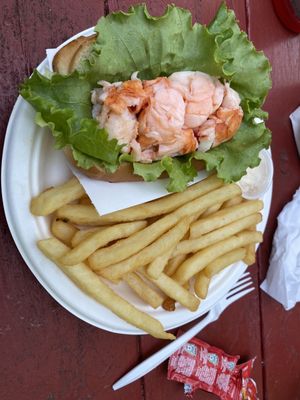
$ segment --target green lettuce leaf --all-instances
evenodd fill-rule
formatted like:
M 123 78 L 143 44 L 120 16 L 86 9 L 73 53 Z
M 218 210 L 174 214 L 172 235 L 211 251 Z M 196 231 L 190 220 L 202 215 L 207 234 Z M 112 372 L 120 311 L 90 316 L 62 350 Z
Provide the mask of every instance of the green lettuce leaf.
M 246 33 L 241 31 L 236 21 L 234 11 L 228 10 L 223 3 L 217 13 L 215 18 L 208 27 L 209 32 L 216 36 L 217 49 L 215 53 L 215 58 L 222 63 L 222 76 L 229 79 L 231 83 L 231 87 L 237 91 L 242 99 L 242 104 L 244 111 L 252 110 L 257 107 L 261 107 L 271 86 L 270 72 L 271 68 L 270 63 L 263 53 L 256 50 L 252 42 L 249 41 Z
M 192 181 L 197 174 L 196 168 L 192 165 L 190 156 L 185 162 L 185 157 L 178 157 L 176 158 L 166 157 L 162 159 L 162 164 L 164 165 L 165 169 L 169 176 L 170 180 L 168 185 L 167 190 L 171 192 L 178 192 L 183 191 L 186 187 L 188 182 Z
M 91 118 L 92 107 L 90 98 L 92 87 L 90 83 L 76 72 L 69 76 L 63 76 L 55 74 L 49 79 L 40 74 L 38 71 L 34 71 L 33 75 L 22 84 L 20 93 L 38 112 L 36 116 L 36 123 L 42 127 L 48 126 L 51 130 L 55 138 L 55 144 L 57 148 L 62 148 L 70 144 L 75 150 L 99 160 L 105 164 L 112 164 L 116 169 L 119 164 L 118 160 L 121 148 L 116 139 L 109 140 L 107 132 L 103 129 L 99 128 L 97 122 Z M 86 163 L 82 161 L 80 166 L 87 165 L 91 166 L 91 159 Z
M 180 157 L 166 157 L 162 158 L 162 160 L 147 164 L 140 163 L 134 162 L 133 165 L 134 169 L 134 173 L 141 176 L 146 181 L 154 181 L 158 179 L 165 170 L 169 176 L 169 182 L 167 186 L 167 190 L 171 192 L 179 192 L 184 190 L 189 182 L 193 180 L 197 175 L 197 171 L 192 163 L 192 157 L 188 156 L 184 156 Z
M 72 151 L 73 159 L 77 162 L 77 166 L 86 169 L 88 169 L 94 166 L 96 166 L 102 168 L 108 172 L 113 173 L 117 170 L 119 166 L 119 162 L 113 164 L 102 161 L 98 158 L 95 158 L 83 152 L 78 150 L 72 146 L 70 146 Z
M 139 71 L 139 78 L 144 79 L 152 79 L 158 76 L 169 75 L 173 72 L 183 70 L 200 70 L 217 76 L 221 71 L 221 67 L 214 59 L 214 53 L 216 49 L 215 36 L 209 33 L 205 26 L 198 24 L 192 25 L 192 18 L 189 11 L 172 5 L 168 6 L 164 15 L 160 17 L 153 17 L 149 14 L 145 5 L 139 5 L 130 8 L 127 13 L 121 12 L 113 13 L 100 19 L 94 30 L 99 33 L 95 46 L 88 59 L 82 63 L 80 70 L 86 73 L 89 80 L 95 84 L 99 79 L 99 71 L 101 71 L 101 78 L 110 82 L 130 79 L 131 74 L 135 71 Z
M 250 121 L 243 121 L 237 134 L 229 141 L 225 142 L 205 153 L 203 152 L 195 152 L 194 157 L 198 160 L 205 161 L 207 170 L 209 171 L 216 168 L 218 172 L 218 176 L 227 182 L 237 181 L 245 174 L 248 167 L 252 168 L 256 166 L 260 163 L 259 153 L 262 148 L 268 148 L 271 140 L 271 134 L 269 130 L 265 128 L 264 123 L 254 124 L 251 119 Z
M 207 27 L 198 23 L 193 25 L 190 11 L 172 5 L 168 6 L 164 15 L 160 17 L 150 16 L 145 5 L 132 6 L 128 12 L 117 12 L 101 18 L 95 28 L 98 35 L 87 59 L 82 61 L 77 71 L 68 76 L 53 75 L 47 78 L 36 71 L 21 87 L 21 94 L 37 111 L 36 122 L 41 126 L 49 126 L 55 138 L 56 147 L 71 146 L 74 157 L 80 167 L 89 168 L 94 165 L 99 165 L 110 171 L 115 171 L 121 162 L 133 162 L 132 157 L 121 154 L 121 148 L 114 139 L 110 141 L 105 130 L 99 129 L 96 122 L 92 119 L 90 93 L 99 80 L 117 81 L 129 79 L 133 71 L 139 71 L 139 76 L 143 79 L 151 79 L 183 70 L 200 70 L 228 82 L 241 96 L 244 113 L 243 123 L 233 139 L 205 153 L 197 152 L 186 157 L 165 158 L 160 161 L 149 164 L 134 163 L 134 172 L 148 181 L 155 180 L 165 171 L 170 176 L 169 191 L 181 191 L 196 174 L 191 162 L 193 157 L 204 161 L 208 170 L 216 169 L 218 176 L 229 182 L 238 180 L 245 172 L 247 167 L 259 164 L 259 150 L 269 147 L 271 138 L 270 133 L 263 122 L 257 125 L 252 122 L 255 117 L 265 119 L 267 114 L 260 109 L 271 86 L 269 62 L 262 52 L 258 52 L 238 26 L 234 13 L 221 4 L 215 18 Z
M 161 161 L 155 161 L 157 162 L 147 163 L 142 163 L 134 162 L 133 164 L 134 174 L 141 176 L 146 182 L 149 182 L 157 180 L 165 170 L 165 168 Z

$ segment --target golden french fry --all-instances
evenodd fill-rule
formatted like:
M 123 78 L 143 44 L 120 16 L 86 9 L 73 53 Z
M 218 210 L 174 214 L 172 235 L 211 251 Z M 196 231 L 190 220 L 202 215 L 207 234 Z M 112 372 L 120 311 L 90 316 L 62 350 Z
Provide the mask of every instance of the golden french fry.
M 244 264 L 250 265 L 254 264 L 256 260 L 256 245 L 255 243 L 251 243 L 246 246 L 246 253 L 244 259 L 243 257 L 243 261 L 246 263 Z M 252 227 L 248 229 L 254 231 L 256 230 L 256 226 L 255 225 Z
M 204 271 L 205 270 L 201 271 L 195 276 L 194 289 L 195 293 L 199 298 L 204 299 L 207 297 L 208 290 L 210 282 L 211 279 L 205 275 Z
M 97 212 L 93 205 L 85 205 L 81 204 L 71 205 L 67 205 L 61 208 L 58 212 L 58 217 L 67 219 L 73 223 L 80 225 L 105 225 L 120 222 L 125 222 L 129 221 L 142 220 L 164 214 L 168 213 L 183 205 L 187 202 L 192 200 L 219 187 L 223 184 L 222 180 L 213 175 L 198 183 L 191 186 L 181 193 L 177 193 L 149 202 L 101 216 Z
M 183 192 L 172 194 L 147 203 L 141 204 L 105 215 L 98 218 L 97 224 L 101 225 L 146 219 L 169 213 L 173 211 L 186 203 L 191 201 L 223 185 L 223 181 L 214 175 L 213 175 L 197 183 L 190 186 Z
M 51 231 L 54 236 L 63 242 L 67 245 L 71 244 L 72 239 L 78 230 L 75 226 L 71 224 L 57 218 L 54 218 L 51 225 Z
M 226 201 L 222 204 L 222 209 L 230 207 L 236 205 L 240 204 L 243 200 L 243 197 L 241 196 L 235 196 L 237 197 L 233 197 L 233 198 Z
M 119 239 L 130 236 L 132 234 L 142 229 L 147 225 L 147 221 L 137 221 L 133 222 L 125 223 L 115 225 L 99 231 L 94 232 L 85 239 L 61 258 L 59 261 L 65 265 L 75 265 L 83 261 L 89 257 L 93 252 L 99 248 L 104 246 L 110 242 Z
M 33 199 L 31 203 L 32 212 L 38 215 L 46 215 L 56 210 L 58 219 L 52 223 L 52 231 L 59 238 L 65 241 L 67 246 L 55 238 L 38 242 L 39 248 L 52 260 L 86 293 L 126 321 L 158 338 L 174 339 L 173 335 L 164 332 L 160 322 L 140 311 L 117 294 L 101 280 L 103 276 L 113 282 L 119 282 L 121 278 L 145 302 L 155 308 L 162 306 L 169 311 L 174 310 L 176 301 L 192 311 L 196 311 L 201 301 L 189 291 L 190 278 L 195 276 L 194 291 L 201 298 L 205 298 L 211 277 L 227 266 L 239 260 L 253 260 L 253 246 L 262 240 L 262 234 L 251 230 L 262 218 L 257 212 L 262 208 L 262 201 L 243 201 L 240 187 L 235 184 L 225 184 L 214 175 L 196 184 L 189 186 L 183 193 L 177 193 L 143 204 L 102 216 L 98 213 L 76 178 L 59 187 L 50 189 Z M 80 231 L 72 224 L 93 227 Z M 91 269 L 83 261 L 88 259 Z M 78 204 L 68 204 L 76 200 Z M 69 248 L 70 243 L 74 249 Z
M 179 243 L 176 247 L 173 253 L 174 257 L 185 254 L 194 253 L 206 247 L 225 239 L 246 229 L 248 229 L 252 226 L 260 222 L 262 218 L 260 213 L 255 213 L 257 214 L 252 214 L 222 227 L 218 229 L 212 231 L 195 239 L 184 240 Z
M 78 230 L 73 237 L 71 241 L 72 248 L 73 247 L 75 247 L 85 239 L 89 236 L 97 231 L 100 231 L 106 229 L 106 226 L 102 226 L 100 227 L 95 227 L 86 229 Z
M 186 256 L 173 256 L 173 251 L 164 269 L 164 273 L 169 276 L 172 276 L 178 267 L 186 258 Z M 189 238 L 189 230 L 182 239 L 183 240 L 185 240 Z M 175 245 L 175 248 L 172 250 L 174 251 L 176 247 Z
M 199 197 L 175 210 L 174 213 L 176 215 L 180 218 L 184 218 L 189 216 L 193 214 L 198 214 L 198 217 L 202 213 L 208 208 L 217 204 L 222 203 L 226 200 L 241 193 L 241 190 L 238 185 L 233 183 L 231 184 L 223 185 L 223 186 Z
M 154 242 L 129 258 L 120 262 L 109 266 L 103 269 L 98 266 L 92 266 L 93 269 L 101 274 L 101 276 L 113 281 L 120 278 L 125 274 L 150 263 L 157 257 L 158 257 L 175 246 L 188 230 L 193 217 L 190 217 L 183 220 L 178 224 L 167 232 Z
M 163 304 L 165 297 L 164 297 L 153 289 L 136 273 L 128 273 L 123 276 L 123 279 L 139 297 L 152 307 L 156 309 Z
M 70 249 L 57 239 L 55 238 L 38 241 L 38 246 L 45 255 L 57 264 L 68 277 L 79 287 L 86 293 L 100 303 L 111 310 L 115 314 L 124 320 L 137 327 L 149 333 L 155 337 L 165 339 L 175 339 L 174 335 L 164 332 L 162 324 L 157 320 L 153 318 L 149 315 L 137 309 L 117 294 L 109 287 L 84 263 L 80 263 L 71 267 L 66 267 L 57 261 Z
M 181 264 L 181 265 L 176 271 L 173 277 L 176 281 L 183 285 L 186 282 L 192 277 L 202 270 L 211 262 L 217 258 L 237 248 L 242 247 L 251 243 L 257 243 L 262 241 L 262 234 L 259 232 L 244 231 L 233 236 L 216 243 L 196 253 Z
M 200 217 L 200 218 L 207 217 L 207 216 L 212 214 L 216 212 L 222 207 L 222 203 L 217 203 L 219 204 L 216 204 L 210 207 L 206 210 L 203 213 Z
M 211 278 L 225 268 L 243 259 L 246 253 L 246 252 L 245 248 L 239 248 L 225 254 L 218 258 L 217 258 L 206 266 L 204 270 L 200 272 L 203 273 L 209 278 Z
M 50 214 L 66 204 L 73 201 L 78 199 L 86 193 L 83 188 L 80 184 L 78 180 L 74 177 L 67 182 L 62 185 L 50 188 L 46 190 L 39 195 L 33 198 L 30 205 L 30 210 L 33 215 L 45 216 Z
M 162 305 L 162 306 L 165 310 L 170 312 L 175 310 L 176 308 L 176 301 L 173 299 L 169 297 L 167 297 L 164 301 Z M 185 282 L 187 283 L 183 285 L 183 289 L 184 288 L 187 290 L 189 290 L 189 282 Z
M 243 260 L 247 265 L 251 265 L 255 263 L 256 259 L 255 252 L 256 254 L 256 244 L 254 243 L 247 245 L 247 251 L 244 259 Z
M 177 301 L 182 305 L 192 311 L 196 311 L 198 309 L 200 302 L 195 296 L 182 286 L 162 272 L 158 278 L 159 279 L 153 279 L 149 277 L 144 267 L 140 269 L 145 276 L 156 285 L 160 289 L 166 294 L 170 297 Z
M 92 203 L 88 195 L 85 194 L 85 195 L 80 198 L 79 200 L 79 204 L 90 205 L 92 205 Z
M 99 224 L 98 223 L 100 216 L 96 209 L 93 205 L 79 204 L 68 204 L 61 207 L 57 210 L 57 216 L 70 222 L 79 225 L 95 226 Z
M 58 239 L 65 243 L 67 246 L 71 246 L 72 239 L 78 230 L 75 226 L 58 218 L 54 218 L 51 225 L 51 231 L 54 236 Z
M 182 254 L 178 256 L 176 256 L 174 257 L 169 260 L 166 266 L 164 271 L 168 276 L 172 276 L 180 265 L 184 262 L 187 257 L 187 255 L 186 254 Z
M 201 271 L 196 275 L 195 279 L 194 288 L 196 295 L 202 299 L 206 299 L 208 291 L 211 278 L 225 268 L 229 266 L 238 261 L 242 260 L 246 253 L 246 250 L 243 248 L 239 248 L 232 251 L 216 259 L 209 264 Z
M 149 245 L 171 228 L 178 222 L 178 218 L 175 215 L 169 214 L 138 232 L 125 239 L 121 240 L 110 246 L 95 251 L 89 258 L 89 263 L 94 270 L 98 271 L 108 266 L 116 264 L 128 258 L 137 253 Z
M 190 237 L 193 238 L 199 237 L 199 236 L 219 228 L 232 222 L 259 211 L 263 208 L 263 202 L 259 200 L 249 200 L 242 203 L 228 208 L 222 209 L 214 214 L 202 219 L 200 219 L 191 225 L 190 233 Z
M 205 210 L 211 205 L 221 202 L 231 197 L 241 193 L 240 188 L 235 184 L 229 184 L 210 192 L 192 201 L 187 203 L 171 213 L 167 215 L 128 238 L 118 242 L 111 246 L 97 251 L 89 257 L 89 262 L 93 269 L 101 269 L 110 265 L 115 264 L 125 259 L 138 252 L 156 240 L 160 236 L 177 224 L 181 219 L 186 218 L 192 215 L 197 215 Z
M 147 269 L 147 274 L 152 278 L 157 279 L 161 272 L 163 272 L 165 267 L 166 266 L 171 255 L 174 250 L 175 246 L 173 246 L 167 251 L 153 260 L 149 265 Z

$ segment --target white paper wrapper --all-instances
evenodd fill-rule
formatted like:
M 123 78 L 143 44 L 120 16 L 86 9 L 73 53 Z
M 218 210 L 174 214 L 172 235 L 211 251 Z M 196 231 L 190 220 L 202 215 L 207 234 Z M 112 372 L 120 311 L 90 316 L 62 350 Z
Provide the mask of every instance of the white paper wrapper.
M 266 278 L 260 287 L 272 297 L 282 304 L 286 310 L 293 308 L 296 303 L 300 301 L 300 187 L 294 195 L 293 200 L 284 207 L 278 218 L 278 226 L 274 236 L 269 268 Z M 300 106 L 290 116 L 298 150 L 300 156 Z
M 78 179 L 96 208 L 99 214 L 103 215 L 115 211 L 126 208 L 162 197 L 168 194 L 166 189 L 167 181 L 166 179 L 162 179 L 155 182 L 135 182 L 111 183 L 88 178 L 75 168 L 73 166 L 69 165 L 73 173 Z M 208 174 L 203 171 L 198 173 L 198 175 L 193 183 L 205 178 Z

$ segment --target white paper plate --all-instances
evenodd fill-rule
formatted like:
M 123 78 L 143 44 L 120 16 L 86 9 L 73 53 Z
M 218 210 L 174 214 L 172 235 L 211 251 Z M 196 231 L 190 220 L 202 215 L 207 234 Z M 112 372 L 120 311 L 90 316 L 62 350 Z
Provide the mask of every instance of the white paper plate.
M 50 236 L 48 218 L 31 216 L 29 209 L 30 199 L 46 188 L 63 182 L 71 175 L 66 163 L 62 152 L 54 150 L 52 136 L 47 131 L 36 126 L 34 122 L 35 112 L 29 104 L 19 97 L 15 105 L 8 124 L 3 151 L 2 166 L 2 192 L 4 208 L 9 227 L 17 247 L 27 265 L 38 280 L 54 299 L 69 311 L 81 319 L 97 327 L 113 332 L 125 334 L 145 334 L 143 332 L 120 319 L 107 309 L 86 295 L 67 278 L 56 265 L 47 259 L 39 250 L 36 245 L 36 241 Z M 161 321 L 166 330 L 180 326 L 207 312 L 218 300 L 222 298 L 241 276 L 247 267 L 244 263 L 239 262 L 226 269 L 214 278 L 210 286 L 208 297 L 201 304 L 197 312 L 191 312 L 180 306 L 173 312 L 167 312 L 162 309 L 154 310 L 144 304 L 122 284 L 116 286 L 116 291 L 142 310 L 147 312 Z M 258 227 L 262 232 L 265 228 L 270 208 L 272 189 L 272 185 L 263 198 L 265 205 L 263 212 L 263 221 Z M 91 33 L 91 28 L 74 36 L 74 38 L 82 34 L 87 35 Z M 45 60 L 39 65 L 39 70 L 43 70 L 46 64 Z

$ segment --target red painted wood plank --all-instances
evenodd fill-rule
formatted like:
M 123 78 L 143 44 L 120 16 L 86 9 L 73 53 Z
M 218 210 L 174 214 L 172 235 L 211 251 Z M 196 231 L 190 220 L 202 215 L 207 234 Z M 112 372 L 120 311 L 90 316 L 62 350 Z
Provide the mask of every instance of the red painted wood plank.
M 1 208 L 0 219 L 0 291 L 2 295 L 0 301 L 1 316 L 0 329 L 0 344 L 1 348 L 0 369 L 1 373 L 0 386 L 0 398 L 7 400 L 20 399 L 24 400 L 41 399 L 53 400 L 96 399 L 142 399 L 140 382 L 136 383 L 116 394 L 111 389 L 111 385 L 124 371 L 137 363 L 139 358 L 138 339 L 133 336 L 124 336 L 106 332 L 88 325 L 66 311 L 52 299 L 36 280 L 21 258 L 12 240 Z M 1 56 L 0 71 L 1 149 L 4 140 L 6 125 L 12 106 L 17 97 L 18 86 L 31 71 L 45 56 L 45 48 L 55 46 L 75 33 L 93 25 L 104 12 L 103 2 L 88 0 L 82 8 L 76 1 L 22 2 L 5 0 L 1 3 L 0 24 L 0 34 Z
M 25 63 L 26 63 L 22 47 L 22 43 L 20 39 L 21 32 L 18 14 L 17 4 L 12 4 L 11 0 L 4 0 L 1 5 L 0 47 L 1 54 L 0 71 L 0 95 L 1 93 L 0 109 L 1 119 L 0 117 L 1 145 L 2 149 L 6 126 L 12 106 L 15 100 L 17 93 L 18 83 L 24 79 L 26 72 Z
M 116 377 L 122 374 L 124 370 L 138 362 L 137 342 L 135 337 L 117 335 L 97 329 L 81 321 L 66 311 L 52 299 L 36 281 L 15 251 L 13 245 L 9 239 L 10 260 L 14 262 L 14 267 L 2 264 L 1 283 L 1 291 L 4 295 L 1 304 L 1 372 L 0 399 L 14 400 L 18 398 L 23 400 L 38 399 L 64 399 L 69 400 L 84 398 L 95 399 L 102 398 L 107 399 L 130 398 L 141 391 L 138 383 L 126 388 L 118 398 L 111 389 L 111 385 Z
M 273 87 L 264 107 L 269 113 L 268 125 L 273 134 L 272 151 L 275 170 L 273 196 L 271 211 L 268 226 L 264 236 L 264 242 L 259 252 L 260 279 L 263 280 L 267 270 L 273 235 L 276 225 L 276 217 L 286 203 L 291 199 L 292 195 L 300 184 L 300 164 L 288 115 L 299 105 L 300 79 L 299 63 L 300 59 L 300 42 L 299 35 L 292 34 L 282 26 L 274 12 L 271 2 L 257 2 L 251 1 L 249 9 L 249 20 L 251 36 L 257 47 L 263 49 L 270 60 L 273 69 L 272 73 Z M 283 307 L 265 294 L 261 293 L 262 328 L 265 384 L 265 399 L 280 400 L 284 398 L 300 399 L 299 391 L 300 373 L 299 365 L 300 343 L 299 333 L 300 313 L 300 304 L 288 312 L 284 311 Z
M 177 0 L 173 1 L 163 0 L 153 0 L 151 1 L 147 0 L 142 3 L 146 3 L 149 13 L 156 16 L 162 15 L 168 4 L 172 3 L 177 6 L 189 9 L 192 13 L 194 22 L 200 22 L 206 24 L 210 22 L 214 16 L 221 2 L 218 0 L 203 0 L 199 1 L 195 0 Z M 227 1 L 227 3 L 230 8 L 234 9 L 237 17 L 240 22 L 242 29 L 246 31 L 246 25 L 245 6 L 243 1 L 231 0 Z M 121 10 L 127 11 L 130 6 L 135 4 L 139 4 L 142 2 L 138 0 L 108 0 L 109 12 Z
M 75 34 L 87 28 L 94 26 L 100 16 L 104 15 L 104 2 L 92 0 L 85 1 L 83 6 L 74 0 L 68 0 L 60 1 L 52 0 L 45 2 L 35 1 L 30 2 L 30 8 L 27 2 L 21 2 L 18 6 L 21 22 L 21 30 L 24 54 L 29 63 L 29 69 L 34 68 L 45 56 L 45 48 L 56 47 L 64 41 Z

